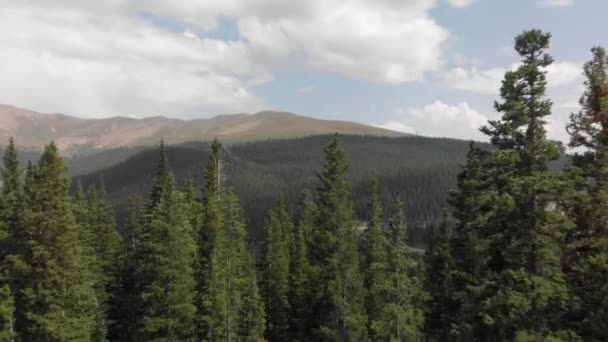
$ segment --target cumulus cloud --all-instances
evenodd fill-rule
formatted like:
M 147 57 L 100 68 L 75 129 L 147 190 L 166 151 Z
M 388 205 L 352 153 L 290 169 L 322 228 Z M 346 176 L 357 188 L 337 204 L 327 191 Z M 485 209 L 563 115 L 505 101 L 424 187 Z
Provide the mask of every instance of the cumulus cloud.
M 460 67 L 449 70 L 443 74 L 443 81 L 452 89 L 461 90 L 486 95 L 494 95 L 498 93 L 505 70 L 501 68 L 496 68 L 481 70 L 474 67 L 467 69 Z
M 452 89 L 461 90 L 484 95 L 492 95 L 497 96 L 505 73 L 508 69 L 504 68 L 478 69 L 477 67 L 465 68 L 458 67 L 445 72 L 442 77 L 446 85 Z M 583 77 L 581 64 L 572 62 L 555 62 L 547 68 L 547 80 L 550 91 L 558 88 L 577 84 L 581 84 Z M 508 70 L 513 70 L 517 68 L 519 64 L 514 64 Z
M 449 4 L 453 7 L 460 8 L 464 8 L 470 6 L 476 0 L 447 0 L 448 4 Z
M 474 109 L 466 102 L 462 102 L 451 105 L 436 99 L 436 101 L 421 108 L 416 108 L 407 110 L 401 109 L 397 109 L 396 118 L 378 126 L 384 128 L 427 136 L 450 137 L 465 139 L 484 139 L 483 135 L 478 132 L 478 128 L 487 123 L 488 117 Z
M 11 67 L 5 68 L 0 86 L 0 101 L 42 111 L 94 116 L 113 115 L 147 115 L 162 114 L 185 117 L 231 112 L 256 111 L 266 105 L 250 91 L 252 86 L 272 80 L 273 67 L 287 60 L 318 71 L 338 73 L 349 77 L 392 84 L 421 80 L 427 72 L 436 70 L 442 60 L 443 46 L 449 35 L 448 31 L 435 22 L 429 14 L 435 4 L 435 0 L 354 0 L 346 2 L 329 1 L 233 0 L 220 1 L 194 0 L 128 0 L 94 1 L 58 0 L 41 1 L 25 0 L 6 3 L 0 9 L 0 30 L 7 33 L 0 36 L 0 63 Z M 238 30 L 238 38 L 232 41 L 206 37 L 206 33 L 217 28 L 221 18 L 232 19 Z M 182 28 L 179 32 L 162 26 L 163 21 Z M 146 13 L 154 16 L 157 20 L 145 20 Z
M 538 1 L 538 4 L 543 7 L 568 7 L 573 5 L 574 4 L 574 0 L 542 0 Z

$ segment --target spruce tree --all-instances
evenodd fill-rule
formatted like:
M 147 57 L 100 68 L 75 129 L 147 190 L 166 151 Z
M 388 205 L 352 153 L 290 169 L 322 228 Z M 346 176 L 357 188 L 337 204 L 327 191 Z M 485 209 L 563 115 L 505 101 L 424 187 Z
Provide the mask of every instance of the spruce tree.
M 310 235 L 315 226 L 316 208 L 311 191 L 305 190 L 302 194 L 299 206 L 299 215 L 297 224 L 293 228 L 290 250 L 289 281 L 289 303 L 291 312 L 290 317 L 289 329 L 292 340 L 303 341 L 308 336 L 310 336 L 311 320 L 311 301 L 313 290 L 310 285 L 313 278 L 312 268 L 309 261 L 309 256 L 308 249 L 310 241 Z
M 222 277 L 215 273 L 216 279 L 212 278 L 212 267 L 219 268 L 220 266 L 212 266 L 211 261 L 215 248 L 224 248 L 224 215 L 222 205 L 222 174 L 221 144 L 215 139 L 211 145 L 211 154 L 204 174 L 201 204 L 201 210 L 196 234 L 197 238 L 197 266 L 196 275 L 198 296 L 197 301 L 198 316 L 197 333 L 200 339 L 211 339 L 216 333 L 218 321 L 213 318 L 216 313 L 211 306 L 213 302 L 212 296 L 220 295 L 212 293 L 219 289 L 213 288 L 216 284 L 211 282 L 219 281 Z M 218 268 L 216 272 L 222 272 Z M 216 257 L 215 263 L 219 262 Z M 222 297 L 217 297 L 218 301 Z
M 10 138 L 9 144 L 6 149 L 3 159 L 3 166 L 0 170 L 2 182 L 2 191 L 0 200 L 0 266 L 3 273 L 7 272 L 6 256 L 14 251 L 11 240 L 20 234 L 20 218 L 23 211 L 23 189 L 22 172 L 19 166 L 17 151 L 13 138 Z
M 501 196 L 495 191 L 491 153 L 476 147 L 471 142 L 466 161 L 457 177 L 457 189 L 449 193 L 448 201 L 452 207 L 456 222 L 452 242 L 451 240 L 454 263 L 451 275 L 453 279 L 452 295 L 453 299 L 460 307 L 458 311 L 454 316 L 452 331 L 459 339 L 492 338 L 492 336 L 483 336 L 484 331 L 483 318 L 479 314 L 479 308 L 485 295 L 484 291 L 493 291 L 488 271 L 487 263 L 490 255 L 498 252 L 489 249 L 489 236 L 484 228 L 493 217 L 497 208 L 501 207 Z
M 292 225 L 283 196 L 281 195 L 275 208 L 270 210 L 267 217 L 265 231 L 266 234 L 261 265 L 262 272 L 261 283 L 265 300 L 265 306 L 267 317 L 266 321 L 267 327 L 267 338 L 272 341 L 277 340 L 287 340 L 289 324 L 289 276 L 290 254 L 290 245 Z
M 454 340 L 452 333 L 452 325 L 455 319 L 459 307 L 459 303 L 452 294 L 453 285 L 452 276 L 452 271 L 456 263 L 453 256 L 454 223 L 448 212 L 445 210 L 439 227 L 431 227 L 430 241 L 424 257 L 426 267 L 425 284 L 425 289 L 428 293 L 427 310 L 425 314 L 424 329 L 426 334 L 440 341 L 449 341 Z
M 568 209 L 576 224 L 576 228 L 571 232 L 568 247 L 567 267 L 569 283 L 575 296 L 571 319 L 582 338 L 586 340 L 608 340 L 608 289 L 605 284 L 608 277 L 608 131 L 608 57 L 604 48 L 596 47 L 591 50 L 593 59 L 584 65 L 584 70 L 586 90 L 580 101 L 582 108 L 578 113 L 572 113 L 568 127 L 570 135 L 570 147 L 584 149 L 574 155 L 572 165 L 566 174 L 571 181 L 573 191 L 569 191 Z
M 239 321 L 238 334 L 243 342 L 259 342 L 265 340 L 263 338 L 266 326 L 265 319 L 264 301 L 260 293 L 254 260 L 250 257 L 250 265 L 245 269 L 244 276 L 244 281 L 242 295 L 242 302 L 239 314 Z
M 383 210 L 379 198 L 377 177 L 373 175 L 368 193 L 368 223 L 363 238 L 364 278 L 364 284 L 367 291 L 366 304 L 366 309 L 369 320 L 369 331 L 371 340 L 378 340 L 387 335 L 385 329 L 388 323 L 383 321 L 381 312 L 387 303 L 386 294 L 389 286 L 387 276 L 388 266 L 387 243 L 386 235 L 384 230 L 382 216 Z
M 100 187 L 85 190 L 79 185 L 75 200 L 75 216 L 80 228 L 81 241 L 86 252 L 89 268 L 94 275 L 95 288 L 98 306 L 96 312 L 95 326 L 93 340 L 98 341 L 106 341 L 108 313 L 112 300 L 111 296 L 116 295 L 119 276 L 121 245 L 121 238 L 116 229 L 115 215 L 112 207 L 105 197 L 102 179 Z
M 515 40 L 515 49 L 522 58 L 522 64 L 516 70 L 507 72 L 501 88 L 502 102 L 496 102 L 495 109 L 502 114 L 501 120 L 491 121 L 482 129 L 496 148 L 494 163 L 498 164 L 495 181 L 498 190 L 506 199 L 490 222 L 484 229 L 490 232 L 489 250 L 493 252 L 488 261 L 489 266 L 485 281 L 493 286 L 480 312 L 488 332 L 497 340 L 521 339 L 569 338 L 570 333 L 565 331 L 563 322 L 564 310 L 569 301 L 569 294 L 562 268 L 564 234 L 571 226 L 571 222 L 555 207 L 560 205 L 558 177 L 548 170 L 548 162 L 560 158 L 560 149 L 557 143 L 546 140 L 545 119 L 551 114 L 551 102 L 545 97 L 546 83 L 546 69 L 552 64 L 552 57 L 546 53 L 551 35 L 538 30 L 531 30 L 518 35 Z
M 142 223 L 143 199 L 137 195 L 130 195 L 128 202 L 128 215 L 123 230 L 124 239 L 122 240 L 121 253 L 119 260 L 119 266 L 117 284 L 112 295 L 108 313 L 109 319 L 108 339 L 111 341 L 134 341 L 138 336 L 138 322 L 140 307 L 139 293 L 137 289 L 136 275 L 137 263 L 135 251 L 138 240 L 136 234 L 141 231 L 140 224 Z
M 227 192 L 224 196 L 224 227 L 214 234 L 212 242 L 212 251 L 210 259 L 209 277 L 207 283 L 206 291 L 203 296 L 203 305 L 207 314 L 204 318 L 205 322 L 208 327 L 207 334 L 204 338 L 212 341 L 221 340 L 225 341 L 236 340 L 261 340 L 265 324 L 264 315 L 252 320 L 253 312 L 263 312 L 263 304 L 255 299 L 262 299 L 254 293 L 259 293 L 256 284 L 252 282 L 253 273 L 251 256 L 248 251 L 247 234 L 246 226 L 242 214 L 242 210 L 235 195 Z
M 318 189 L 318 212 L 312 252 L 312 263 L 320 269 L 316 282 L 313 286 L 319 291 L 315 300 L 314 314 L 318 327 L 318 332 L 322 338 L 327 340 L 356 341 L 367 341 L 367 319 L 364 308 L 365 293 L 363 285 L 363 278 L 359 270 L 358 239 L 356 229 L 353 223 L 353 215 L 351 195 L 351 185 L 347 178 L 348 165 L 344 153 L 340 150 L 337 137 L 334 137 L 329 145 L 324 148 L 326 161 L 323 172 L 317 175 L 321 184 Z
M 68 196 L 69 180 L 66 174 L 66 167 L 53 143 L 45 148 L 37 165 L 28 167 L 26 178 L 25 210 L 22 219 L 22 232 L 15 241 L 21 263 L 16 276 L 19 280 L 15 288 L 16 304 L 16 330 L 22 340 L 67 341 L 91 341 L 94 325 L 96 302 L 93 280 L 83 255 L 83 249 L 79 240 L 78 228 L 72 212 L 72 204 Z
M 170 170 L 164 144 L 161 143 L 160 158 L 154 183 L 138 233 L 134 256 L 137 265 L 135 271 L 138 295 L 141 301 L 139 308 L 139 328 L 142 340 L 184 340 L 193 339 L 195 334 L 195 319 L 196 309 L 194 304 L 195 298 L 194 269 L 196 248 L 190 223 L 184 212 L 183 195 L 175 190 L 174 182 Z
M 201 215 L 202 209 L 202 205 L 199 197 L 197 194 L 197 190 L 195 187 L 193 179 L 190 176 L 184 183 L 182 187 L 182 192 L 184 195 L 184 203 L 186 214 L 188 215 L 190 223 L 193 228 L 194 237 L 195 241 L 198 239 L 197 234 L 197 227 L 199 227 L 199 222 Z
M 19 261 L 16 255 L 18 251 L 15 240 L 23 232 L 20 228 L 21 216 L 23 212 L 23 185 L 21 171 L 19 167 L 17 152 L 13 138 L 10 138 L 3 160 L 3 166 L 0 170 L 2 189 L 0 196 L 0 309 L 1 313 L 0 334 L 4 340 L 12 340 L 15 336 L 14 326 L 15 326 L 14 312 L 15 308 L 15 300 L 13 294 L 13 290 L 16 286 L 15 277 L 15 267 Z
M 388 256 L 386 274 L 385 304 L 379 310 L 377 322 L 378 339 L 385 341 L 414 341 L 421 340 L 423 324 L 424 322 L 422 280 L 419 274 L 418 263 L 408 249 L 407 242 L 407 230 L 404 203 L 398 199 L 395 204 L 395 214 L 389 222 L 389 230 L 387 235 L 388 249 Z

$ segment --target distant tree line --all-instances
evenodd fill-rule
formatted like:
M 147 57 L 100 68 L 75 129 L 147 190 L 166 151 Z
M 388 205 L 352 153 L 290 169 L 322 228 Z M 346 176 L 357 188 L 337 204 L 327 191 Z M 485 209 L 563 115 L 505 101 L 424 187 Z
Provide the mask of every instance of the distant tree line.
M 53 143 L 47 146 L 38 162 L 21 169 L 13 139 L 4 152 L 0 206 L 0 341 L 530 341 L 608 341 L 608 90 L 608 59 L 603 48 L 592 49 L 593 59 L 584 66 L 587 88 L 581 99 L 582 111 L 572 114 L 568 129 L 571 147 L 583 147 L 562 172 L 551 171 L 548 164 L 560 158 L 564 148 L 546 138 L 544 126 L 552 105 L 545 95 L 546 69 L 553 60 L 546 52 L 551 35 L 535 29 L 517 36 L 514 47 L 522 57 L 522 65 L 505 75 L 496 109 L 503 116 L 481 128 L 491 141 L 492 150 L 471 145 L 440 223 L 432 228 L 429 246 L 422 259 L 409 251 L 405 205 L 398 197 L 388 204 L 380 197 L 378 176 L 371 173 L 364 198 L 365 224 L 355 224 L 355 205 L 347 158 L 335 136 L 323 150 L 325 161 L 317 174 L 316 188 L 301 191 L 296 212 L 292 215 L 282 194 L 265 214 L 262 247 L 253 246 L 239 197 L 232 191 L 220 142 L 212 142 L 199 188 L 190 180 L 178 185 L 170 169 L 166 145 L 161 143 L 152 185 L 145 199 L 132 195 L 121 235 L 101 180 L 93 187 L 78 186 L 72 197 L 66 166 Z

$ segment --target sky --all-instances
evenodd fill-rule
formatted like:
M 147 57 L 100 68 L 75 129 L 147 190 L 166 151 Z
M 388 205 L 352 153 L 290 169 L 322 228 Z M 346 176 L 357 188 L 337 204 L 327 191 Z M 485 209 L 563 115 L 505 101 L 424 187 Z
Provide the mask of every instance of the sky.
M 0 0 L 0 102 L 46 113 L 60 113 L 87 118 L 118 116 L 142 117 L 159 115 L 188 119 L 235 113 L 252 113 L 263 110 L 282 110 L 324 119 L 354 121 L 415 134 L 484 140 L 478 128 L 488 120 L 500 117 L 493 109 L 504 72 L 517 66 L 519 60 L 513 49 L 514 37 L 523 30 L 537 28 L 553 33 L 551 53 L 556 62 L 547 70 L 548 94 L 554 102 L 553 115 L 547 120 L 550 138 L 566 140 L 565 125 L 571 112 L 576 111 L 583 89 L 582 65 L 590 58 L 590 48 L 597 45 L 608 46 L 608 29 L 605 24 L 608 2 L 604 0 L 294 0 L 41 0 Z

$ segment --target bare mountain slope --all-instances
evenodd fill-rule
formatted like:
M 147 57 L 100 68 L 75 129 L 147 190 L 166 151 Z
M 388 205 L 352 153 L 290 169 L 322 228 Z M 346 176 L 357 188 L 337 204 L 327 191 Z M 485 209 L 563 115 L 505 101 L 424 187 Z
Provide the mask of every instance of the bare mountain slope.
M 298 137 L 334 133 L 396 137 L 404 134 L 388 130 L 352 122 L 323 120 L 282 112 L 265 111 L 250 115 L 246 114 L 222 115 L 207 119 L 181 120 L 162 117 L 153 117 L 142 119 L 115 117 L 103 119 L 82 119 L 59 114 L 43 114 L 7 105 L 0 105 L 0 143 L 6 142 L 9 136 L 14 136 L 20 147 L 37 150 L 50 141 L 54 141 L 64 153 L 70 154 L 128 146 L 144 146 L 158 143 L 161 138 L 171 144 L 177 144 L 190 141 L 201 141 L 210 140 L 216 137 L 225 142 L 237 142 L 269 139 Z

